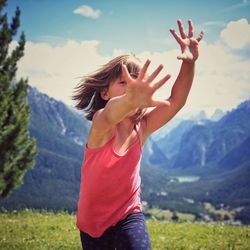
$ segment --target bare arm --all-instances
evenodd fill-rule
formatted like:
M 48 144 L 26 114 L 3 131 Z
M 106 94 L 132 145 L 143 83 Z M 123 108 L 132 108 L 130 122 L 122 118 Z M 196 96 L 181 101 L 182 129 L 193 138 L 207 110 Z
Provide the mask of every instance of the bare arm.
M 182 54 L 177 59 L 183 60 L 179 74 L 172 88 L 170 97 L 167 99 L 170 104 L 168 107 L 156 107 L 149 113 L 144 117 L 145 121 L 144 138 L 146 138 L 155 131 L 167 123 L 171 119 L 176 115 L 176 114 L 185 104 L 193 82 L 195 71 L 195 62 L 197 59 L 199 54 L 198 51 L 198 42 L 203 38 L 203 33 L 202 31 L 197 39 L 193 39 L 193 26 L 191 20 L 189 20 L 189 33 L 187 37 L 184 31 L 182 24 L 180 20 L 178 20 L 178 24 L 181 36 L 180 38 L 173 29 L 170 30 L 173 35 L 181 47 Z
M 98 110 L 95 114 L 93 118 L 93 125 L 94 129 L 100 130 L 104 132 L 111 129 L 132 111 L 133 111 L 134 108 L 129 101 L 128 95 L 124 94 L 125 95 L 115 97 L 109 100 L 104 109 Z

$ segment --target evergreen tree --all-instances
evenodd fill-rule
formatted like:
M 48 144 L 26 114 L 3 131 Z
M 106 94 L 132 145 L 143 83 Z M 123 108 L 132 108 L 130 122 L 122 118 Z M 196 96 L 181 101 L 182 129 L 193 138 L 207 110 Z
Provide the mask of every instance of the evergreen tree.
M 9 25 L 6 12 L 3 15 L 3 9 L 6 5 L 7 0 L 0 0 L 0 197 L 5 197 L 15 188 L 19 187 L 23 182 L 23 178 L 27 170 L 31 168 L 35 163 L 36 147 L 36 143 L 34 139 L 30 140 L 29 131 L 29 106 L 26 99 L 28 88 L 28 81 L 21 78 L 19 81 L 15 81 L 15 77 L 17 69 L 17 62 L 24 54 L 25 38 L 24 33 L 21 34 L 17 46 L 10 52 L 9 47 L 13 36 L 15 36 L 20 24 L 20 11 L 18 7 L 16 8 L 15 15 Z

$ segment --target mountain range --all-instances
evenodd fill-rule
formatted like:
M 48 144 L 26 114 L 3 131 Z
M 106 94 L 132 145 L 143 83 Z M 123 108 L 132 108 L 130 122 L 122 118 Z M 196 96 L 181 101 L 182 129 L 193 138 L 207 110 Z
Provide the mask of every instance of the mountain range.
M 166 129 L 167 133 L 150 137 L 144 147 L 141 172 L 142 180 L 142 200 L 146 202 L 149 207 L 153 207 L 194 214 L 198 217 L 205 213 L 211 213 L 203 206 L 207 202 L 218 208 L 223 204 L 228 209 L 238 209 L 233 218 L 240 220 L 244 223 L 250 223 L 250 199 L 249 195 L 250 187 L 249 181 L 250 169 L 250 100 L 246 100 L 230 112 L 222 113 L 219 109 L 212 118 L 208 119 L 204 113 L 200 113 L 196 118 L 174 121 L 171 129 Z M 0 200 L 0 206 L 9 209 L 35 208 L 39 209 L 76 211 L 80 181 L 81 167 L 84 149 L 90 124 L 84 117 L 82 113 L 77 112 L 63 103 L 41 93 L 34 88 L 29 87 L 28 101 L 30 105 L 30 135 L 36 138 L 38 147 L 38 153 L 35 166 L 25 175 L 24 184 L 7 198 Z M 182 181 L 184 176 L 189 177 L 197 177 L 190 181 Z M 171 126 L 170 122 L 167 126 Z

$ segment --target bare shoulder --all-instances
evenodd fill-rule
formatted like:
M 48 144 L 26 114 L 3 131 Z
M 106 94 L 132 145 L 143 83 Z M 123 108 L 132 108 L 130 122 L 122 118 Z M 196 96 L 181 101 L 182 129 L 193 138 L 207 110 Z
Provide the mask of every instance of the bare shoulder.
M 115 127 L 109 127 L 105 126 L 105 121 L 103 121 L 102 113 L 103 109 L 101 109 L 97 111 L 93 117 L 92 122 L 92 126 L 91 126 L 87 142 L 88 147 L 91 148 L 97 148 L 102 146 L 106 144 L 113 136 L 115 131 Z

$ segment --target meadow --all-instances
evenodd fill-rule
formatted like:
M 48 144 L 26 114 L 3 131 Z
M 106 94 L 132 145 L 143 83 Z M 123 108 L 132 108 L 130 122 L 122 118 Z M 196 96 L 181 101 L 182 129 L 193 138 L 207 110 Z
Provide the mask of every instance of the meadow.
M 55 249 L 66 250 L 81 249 L 79 232 L 75 225 L 75 215 L 64 212 L 58 212 L 56 213 L 47 211 L 23 210 L 24 211 L 0 212 L 0 250 L 7 250 L 13 249 L 24 250 L 51 250 Z M 235 226 L 221 223 L 209 224 L 198 222 L 167 222 L 148 219 L 147 224 L 153 250 L 225 250 L 250 250 L 250 226 Z

